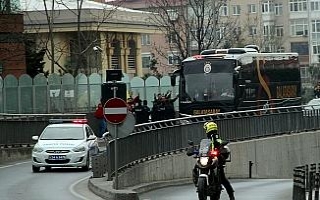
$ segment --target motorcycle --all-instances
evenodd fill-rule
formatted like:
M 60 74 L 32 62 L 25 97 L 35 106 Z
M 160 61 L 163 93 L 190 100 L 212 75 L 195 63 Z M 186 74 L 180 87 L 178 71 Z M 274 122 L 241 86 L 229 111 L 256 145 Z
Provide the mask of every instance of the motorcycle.
M 188 148 L 187 155 L 190 156 L 194 155 L 194 158 L 196 158 L 196 163 L 195 168 L 193 173 L 196 173 L 197 181 L 196 188 L 197 186 L 198 200 L 207 200 L 208 195 L 211 200 L 219 200 L 222 190 L 221 182 L 220 177 L 220 171 L 230 153 L 229 148 L 226 146 L 229 142 L 223 142 L 218 148 L 214 148 L 213 144 L 211 139 L 202 139 L 199 148 L 196 148 L 192 141 L 189 141 L 190 148 Z

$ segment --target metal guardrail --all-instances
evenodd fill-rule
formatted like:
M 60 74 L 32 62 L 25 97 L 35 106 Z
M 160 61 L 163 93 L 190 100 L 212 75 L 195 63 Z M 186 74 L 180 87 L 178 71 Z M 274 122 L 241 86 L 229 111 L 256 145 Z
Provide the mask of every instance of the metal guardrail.
M 307 115 L 302 106 L 293 106 L 291 107 L 276 108 L 214 114 L 208 115 L 187 117 L 150 123 L 146 124 L 136 125 L 133 133 L 127 137 L 118 139 L 118 152 L 119 156 L 118 163 L 119 170 L 122 170 L 135 164 L 159 157 L 163 155 L 172 153 L 186 149 L 188 145 L 186 141 L 191 140 L 198 144 L 204 136 L 203 129 L 203 122 L 212 120 L 218 123 L 220 136 L 225 139 L 231 141 L 235 141 L 266 137 L 271 136 L 285 134 L 289 134 L 313 130 L 320 129 L 320 116 L 314 114 L 314 110 L 306 111 L 311 115 Z M 115 172 L 114 165 L 115 157 L 114 141 L 110 141 L 108 148 L 108 178 L 111 179 Z
M 312 200 L 319 200 L 319 188 L 320 168 L 320 162 L 318 165 L 318 169 L 316 168 L 317 164 L 313 162 L 313 164 L 303 166 L 299 166 L 294 168 L 293 181 L 293 200 L 307 200 L 305 199 Z
M 29 146 L 34 143 L 31 138 L 34 135 L 40 135 L 44 128 L 48 125 L 49 119 L 55 119 L 60 118 L 58 119 L 67 118 L 67 119 L 74 118 L 86 118 L 86 114 L 27 114 L 29 115 L 21 114 L 0 114 L 0 128 L 1 132 L 0 137 L 0 148 L 13 147 L 18 147 Z

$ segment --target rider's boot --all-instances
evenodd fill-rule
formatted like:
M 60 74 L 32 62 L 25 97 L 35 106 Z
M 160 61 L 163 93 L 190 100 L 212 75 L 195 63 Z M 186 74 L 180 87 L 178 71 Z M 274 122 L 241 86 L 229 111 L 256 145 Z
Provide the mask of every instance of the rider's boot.
M 235 200 L 235 198 L 234 193 L 229 193 L 231 194 L 227 194 L 229 195 L 229 199 L 231 200 Z

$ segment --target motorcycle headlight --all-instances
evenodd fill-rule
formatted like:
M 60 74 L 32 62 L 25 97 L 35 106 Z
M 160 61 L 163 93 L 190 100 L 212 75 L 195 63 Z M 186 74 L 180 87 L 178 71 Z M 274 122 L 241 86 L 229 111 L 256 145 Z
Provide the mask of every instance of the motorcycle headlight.
M 33 152 L 38 153 L 40 153 L 44 151 L 44 149 L 37 145 L 35 147 L 34 145 Z
M 80 146 L 78 146 L 74 148 L 73 149 L 74 152 L 82 152 L 86 151 L 86 147 L 82 145 Z
M 207 165 L 209 161 L 209 157 L 200 157 L 200 163 L 202 166 L 206 166 Z

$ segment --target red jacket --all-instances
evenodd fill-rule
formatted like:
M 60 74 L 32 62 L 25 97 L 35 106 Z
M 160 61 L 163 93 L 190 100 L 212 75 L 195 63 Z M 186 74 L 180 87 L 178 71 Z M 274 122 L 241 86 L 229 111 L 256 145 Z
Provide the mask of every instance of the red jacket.
M 96 110 L 94 114 L 95 118 L 100 119 L 104 118 L 104 116 L 103 107 L 101 103 L 99 103 Z

